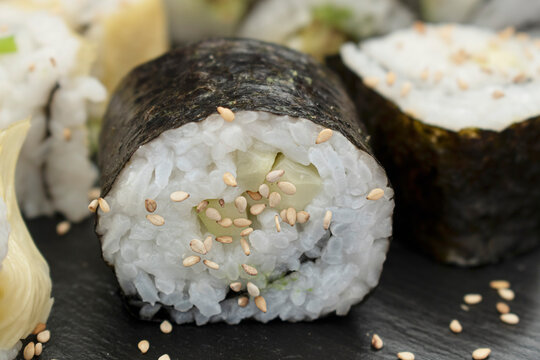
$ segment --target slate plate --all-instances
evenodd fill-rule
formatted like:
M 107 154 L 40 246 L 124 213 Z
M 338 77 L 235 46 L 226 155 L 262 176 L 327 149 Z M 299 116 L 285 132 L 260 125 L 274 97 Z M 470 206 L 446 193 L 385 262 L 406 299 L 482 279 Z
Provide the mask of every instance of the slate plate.
M 499 265 L 473 269 L 461 269 L 437 264 L 394 241 L 378 289 L 360 305 L 355 306 L 347 317 L 332 316 L 310 323 L 286 323 L 275 321 L 265 325 L 250 321 L 234 326 L 215 324 L 199 327 L 192 325 L 175 326 L 172 334 L 162 334 L 157 323 L 145 323 L 132 318 L 122 304 L 113 274 L 101 259 L 99 245 L 93 231 L 93 219 L 74 226 L 67 235 L 60 237 L 55 232 L 56 220 L 39 219 L 27 223 L 38 245 L 51 265 L 55 303 L 48 325 L 53 339 L 45 346 L 41 359 L 156 359 L 166 352 L 173 360 L 203 359 L 395 359 L 398 351 L 410 351 L 416 354 L 416 359 L 471 359 L 471 352 L 478 347 L 490 347 L 493 351 L 490 360 L 540 359 L 540 250 Z M 517 326 L 506 325 L 499 320 L 494 306 L 499 297 L 489 287 L 489 281 L 498 278 L 510 280 L 517 297 L 510 304 L 512 311 L 520 315 L 521 321 Z M 467 311 L 460 309 L 462 295 L 471 292 L 478 292 L 484 295 L 484 301 Z M 370 348 L 370 338 L 376 331 L 386 343 L 382 350 L 376 352 Z M 459 319 L 464 327 L 464 332 L 458 335 L 449 332 L 448 325 L 453 318 Z M 150 340 L 151 350 L 144 356 L 137 350 L 137 342 L 142 339 Z

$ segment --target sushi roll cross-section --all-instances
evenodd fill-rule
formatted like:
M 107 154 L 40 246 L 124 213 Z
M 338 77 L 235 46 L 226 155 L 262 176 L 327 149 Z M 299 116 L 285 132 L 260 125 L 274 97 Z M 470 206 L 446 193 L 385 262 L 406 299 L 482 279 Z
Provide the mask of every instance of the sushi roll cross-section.
M 517 33 L 511 28 L 498 32 L 462 25 L 430 25 L 418 23 L 411 28 L 355 45 L 351 43 L 342 46 L 341 59 L 357 79 L 349 82 L 361 116 L 365 119 L 373 136 L 375 152 L 381 159 L 396 190 L 397 211 L 396 232 L 399 237 L 412 240 L 443 261 L 464 265 L 475 265 L 497 261 L 505 257 L 528 250 L 539 243 L 540 221 L 540 70 L 540 42 L 523 33 Z
M 335 75 L 309 57 L 279 46 L 252 40 L 217 39 L 190 44 L 137 68 L 127 76 L 113 96 L 106 115 L 100 141 L 99 165 L 101 170 L 102 198 L 97 211 L 96 231 L 101 240 L 104 259 L 113 267 L 124 294 L 143 319 L 170 317 L 177 323 L 238 322 L 247 317 L 265 322 L 277 318 L 290 321 L 309 320 L 334 312 L 342 316 L 377 284 L 387 249 L 392 226 L 393 194 L 383 169 L 370 153 L 365 134 L 353 106 Z

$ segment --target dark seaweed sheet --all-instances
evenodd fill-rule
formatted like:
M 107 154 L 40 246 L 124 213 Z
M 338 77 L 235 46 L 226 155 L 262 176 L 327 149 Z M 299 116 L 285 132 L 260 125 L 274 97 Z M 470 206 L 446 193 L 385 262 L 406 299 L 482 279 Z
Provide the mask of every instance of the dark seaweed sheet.
M 307 55 L 276 45 L 253 40 L 239 39 L 212 39 L 187 45 L 133 70 L 122 82 L 112 97 L 105 117 L 101 134 L 98 161 L 101 172 L 102 197 L 109 192 L 116 178 L 134 153 L 140 146 L 152 140 L 167 130 L 179 127 L 190 122 L 199 122 L 215 112 L 217 106 L 229 107 L 234 111 L 255 110 L 308 119 L 315 123 L 338 131 L 362 151 L 370 152 L 364 128 L 358 120 L 356 111 L 339 80 L 332 72 Z

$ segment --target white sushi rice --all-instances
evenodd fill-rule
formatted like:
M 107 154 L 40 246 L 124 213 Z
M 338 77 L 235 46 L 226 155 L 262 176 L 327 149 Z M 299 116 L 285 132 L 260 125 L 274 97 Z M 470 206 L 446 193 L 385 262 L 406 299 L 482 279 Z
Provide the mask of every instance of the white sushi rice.
M 238 112 L 233 123 L 226 123 L 219 115 L 212 115 L 200 123 L 191 123 L 163 133 L 156 139 L 138 149 L 118 178 L 106 198 L 112 210 L 108 213 L 101 211 L 97 231 L 101 235 L 103 255 L 106 261 L 114 266 L 121 287 L 127 295 L 139 295 L 146 304 L 141 310 L 141 316 L 149 318 L 164 305 L 177 323 L 195 322 L 199 324 L 218 321 L 237 323 L 251 317 L 264 322 L 277 318 L 293 321 L 314 319 L 334 311 L 339 315 L 345 315 L 351 306 L 359 301 L 377 284 L 385 258 L 392 226 L 393 194 L 383 169 L 371 156 L 355 147 L 342 134 L 335 132 L 329 141 L 315 146 L 315 139 L 322 128 L 307 120 L 275 115 L 264 112 Z M 219 270 L 210 270 L 201 262 L 189 268 L 182 265 L 183 258 L 194 254 L 189 245 L 191 239 L 205 239 L 193 207 L 204 199 L 223 198 L 228 204 L 246 189 L 225 186 L 222 176 L 226 171 L 236 175 L 235 151 L 245 152 L 255 148 L 281 152 L 287 157 L 303 165 L 313 164 L 320 174 L 323 188 L 305 209 L 312 215 L 306 224 L 292 227 L 282 222 L 281 232 L 276 231 L 274 220 L 277 211 L 269 208 L 259 215 L 260 228 L 248 236 L 253 252 L 247 257 L 237 242 L 225 244 L 214 241 L 210 253 L 201 257 L 220 264 Z M 251 281 L 260 288 L 268 306 L 267 313 L 260 312 L 252 298 L 246 308 L 237 306 L 237 297 L 225 299 L 232 281 Z M 157 200 L 157 213 L 165 218 L 164 226 L 154 226 L 146 219 L 145 198 Z M 168 195 L 177 190 L 187 191 L 191 197 L 180 203 L 171 202 Z M 367 200 L 366 195 L 374 188 L 384 188 L 384 197 L 378 200 Z M 248 276 L 240 267 L 245 263 L 255 266 L 260 273 L 256 276 Z M 323 217 L 328 209 L 333 215 L 329 231 L 323 229 Z M 310 261 L 300 262 L 303 255 Z
M 11 349 L 0 349 L 0 360 L 11 360 L 16 358 L 18 354 L 22 347 L 22 342 L 18 341 L 16 345 Z
M 17 121 L 31 117 L 32 125 L 21 153 L 17 171 L 17 195 L 23 211 L 27 217 L 52 214 L 55 210 L 61 212 L 70 220 L 77 221 L 87 215 L 87 193 L 96 179 L 97 171 L 89 159 L 86 124 L 89 104 L 103 101 L 107 93 L 99 81 L 88 75 L 87 59 L 80 57 L 88 55 L 88 50 L 80 38 L 74 34 L 60 17 L 40 11 L 23 10 L 15 6 L 2 4 L 0 8 L 0 36 L 14 36 L 17 47 L 16 53 L 0 54 L 0 127 L 3 128 Z M 52 92 L 53 96 L 50 109 L 46 109 Z
M 527 38 L 526 34 L 513 34 L 511 30 L 500 33 L 464 25 L 425 25 L 424 28 L 409 29 L 397 31 L 387 36 L 366 41 L 357 45 L 350 43 L 343 45 L 341 55 L 345 64 L 378 92 L 398 105 L 401 110 L 414 116 L 425 123 L 455 131 L 472 127 L 489 130 L 500 131 L 513 124 L 540 114 L 540 40 Z M 388 82 L 386 78 L 391 71 L 395 76 L 395 82 Z M 411 90 L 404 93 L 406 86 Z

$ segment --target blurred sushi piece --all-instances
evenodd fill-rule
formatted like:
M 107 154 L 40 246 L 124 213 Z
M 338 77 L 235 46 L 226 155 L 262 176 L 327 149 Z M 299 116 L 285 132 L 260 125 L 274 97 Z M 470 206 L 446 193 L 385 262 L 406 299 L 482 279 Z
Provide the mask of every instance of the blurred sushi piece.
M 340 45 L 347 41 L 355 41 L 369 36 L 383 34 L 410 25 L 412 21 L 412 14 L 396 0 L 380 0 L 376 1 L 366 0 L 298 0 L 294 1 L 284 0 L 265 0 L 256 4 L 238 31 L 238 35 L 242 37 L 253 38 L 281 44 L 312 55 L 322 61 L 326 55 L 338 54 Z
M 540 100 L 540 44 L 525 33 L 514 33 L 511 28 L 499 33 L 471 26 L 460 25 L 428 25 L 417 23 L 414 27 L 356 45 L 349 42 L 341 48 L 342 61 L 357 77 L 352 86 L 361 115 L 367 122 L 373 135 L 375 151 L 383 163 L 396 190 L 396 237 L 415 241 L 441 261 L 464 265 L 475 265 L 492 262 L 531 249 L 539 243 L 540 223 Z
M 45 324 L 49 315 L 53 301 L 51 297 L 51 282 L 48 265 L 36 247 L 25 225 L 18 208 L 15 192 L 15 169 L 19 152 L 31 123 L 27 120 L 15 123 L 0 131 L 0 360 L 14 360 L 21 347 L 20 339 L 24 339 L 31 334 L 38 324 Z

